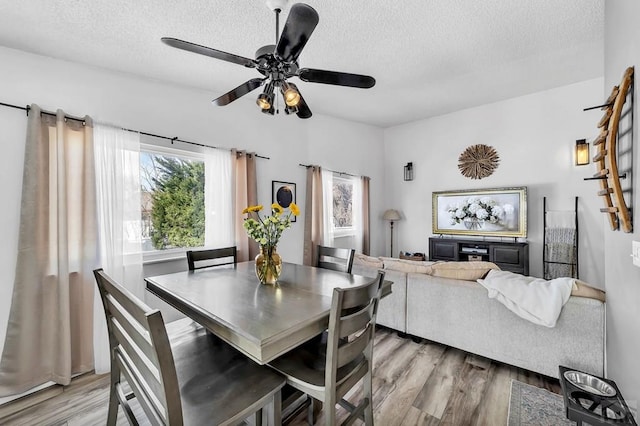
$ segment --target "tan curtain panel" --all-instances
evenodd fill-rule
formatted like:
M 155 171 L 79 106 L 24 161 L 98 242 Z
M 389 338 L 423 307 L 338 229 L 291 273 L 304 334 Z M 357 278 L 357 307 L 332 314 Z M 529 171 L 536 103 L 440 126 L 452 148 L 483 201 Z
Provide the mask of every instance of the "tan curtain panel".
M 234 182 L 235 193 L 234 198 L 235 237 L 237 249 L 238 262 L 253 260 L 259 252 L 259 248 L 256 242 L 250 239 L 247 235 L 243 227 L 243 217 L 241 213 L 244 208 L 257 204 L 257 184 L 255 154 L 233 149 L 231 150 L 232 162 L 232 178 Z
M 324 244 L 323 237 L 324 230 L 323 221 L 323 196 L 322 173 L 321 167 L 317 166 L 307 166 L 306 190 L 304 237 L 303 265 L 315 266 L 317 254 L 317 246 Z
M 96 265 L 97 254 L 94 168 L 92 132 L 92 123 L 89 117 L 84 118 L 85 124 L 75 120 L 66 120 L 63 112 L 59 110 L 57 116 L 43 115 L 38 105 L 33 105 L 29 114 L 24 167 L 18 254 L 11 308 L 4 348 L 0 364 L 0 396 L 17 394 L 49 381 L 64 385 L 69 384 L 72 375 L 93 370 L 93 295 L 95 285 L 92 272 Z
M 370 255 L 370 200 L 369 196 L 370 190 L 370 178 L 366 176 L 361 176 L 362 190 L 362 253 L 366 255 Z

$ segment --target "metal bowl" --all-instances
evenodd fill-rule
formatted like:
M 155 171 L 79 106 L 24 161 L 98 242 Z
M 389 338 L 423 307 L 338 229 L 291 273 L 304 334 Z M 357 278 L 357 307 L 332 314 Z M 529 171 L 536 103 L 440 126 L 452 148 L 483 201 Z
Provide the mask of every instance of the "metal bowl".
M 616 395 L 616 391 L 615 388 L 606 382 L 594 376 L 578 371 L 566 371 L 564 374 L 565 379 L 575 386 L 589 393 L 606 397 L 612 397 Z

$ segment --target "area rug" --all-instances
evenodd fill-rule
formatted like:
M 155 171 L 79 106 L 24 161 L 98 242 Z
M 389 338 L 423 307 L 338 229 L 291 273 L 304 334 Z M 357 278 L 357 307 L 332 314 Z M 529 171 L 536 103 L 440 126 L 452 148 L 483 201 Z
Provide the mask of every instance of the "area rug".
M 520 382 L 512 379 L 509 407 L 508 422 L 508 426 L 547 426 L 576 425 L 567 419 L 565 415 L 564 403 L 562 396 L 543 389 Z

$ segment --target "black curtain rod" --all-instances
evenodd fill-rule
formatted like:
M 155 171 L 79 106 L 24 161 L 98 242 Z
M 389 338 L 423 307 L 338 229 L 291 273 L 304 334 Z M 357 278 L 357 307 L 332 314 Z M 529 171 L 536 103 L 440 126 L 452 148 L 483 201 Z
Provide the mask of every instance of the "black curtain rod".
M 28 116 L 31 109 L 30 105 L 25 106 L 21 106 L 0 102 L 0 106 L 3 106 L 11 108 L 19 109 L 25 111 L 27 116 Z M 76 117 L 65 114 L 65 119 L 81 122 L 81 123 L 85 124 L 85 119 L 83 118 Z M 41 114 L 52 116 L 57 116 L 57 114 L 52 112 L 44 111 L 46 110 L 41 110 Z
M 345 175 L 353 177 L 362 177 L 357 175 L 356 175 L 345 172 L 336 171 L 329 169 L 325 169 L 327 168 L 323 169 L 333 173 L 336 173 L 340 175 Z M 299 162 L 299 166 L 307 168 L 312 167 L 314 166 L 312 165 L 307 165 L 300 163 Z
M 155 134 L 146 132 L 139 131 L 131 129 L 123 128 L 123 130 L 137 133 L 148 136 L 154 137 L 171 141 L 171 143 L 177 142 L 208 148 L 215 149 L 230 150 L 229 148 L 225 148 L 208 145 L 203 144 L 195 142 L 188 141 L 180 139 L 177 137 L 169 137 Z M 270 160 L 270 157 L 268 157 L 253 153 L 253 155 L 258 158 Z
M 177 137 L 168 137 L 146 132 L 139 131 L 131 129 L 123 129 L 124 130 L 139 133 L 139 134 L 163 139 L 170 140 L 172 144 L 175 142 L 179 142 L 192 145 L 209 148 L 216 149 L 222 149 L 229 150 L 226 148 L 222 148 L 198 143 L 184 140 L 180 139 Z M 0 106 L 18 109 L 26 111 L 27 117 L 31 108 L 29 105 L 25 106 L 16 105 L 0 102 Z M 72 120 L 78 121 L 84 123 L 85 121 L 84 119 L 71 116 L 65 114 L 65 118 Z M 56 116 L 57 114 L 49 112 L 42 110 L 41 114 Z M 270 157 L 263 156 L 255 153 L 255 157 L 270 160 Z

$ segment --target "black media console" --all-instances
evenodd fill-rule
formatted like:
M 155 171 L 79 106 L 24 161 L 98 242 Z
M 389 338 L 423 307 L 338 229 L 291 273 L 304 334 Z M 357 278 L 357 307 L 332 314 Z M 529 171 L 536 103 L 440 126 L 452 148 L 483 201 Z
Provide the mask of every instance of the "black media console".
M 429 260 L 434 261 L 438 260 L 449 261 L 487 261 L 495 263 L 503 270 L 509 271 L 525 275 L 529 275 L 529 264 L 528 243 L 515 242 L 493 241 L 434 237 L 429 239 Z

